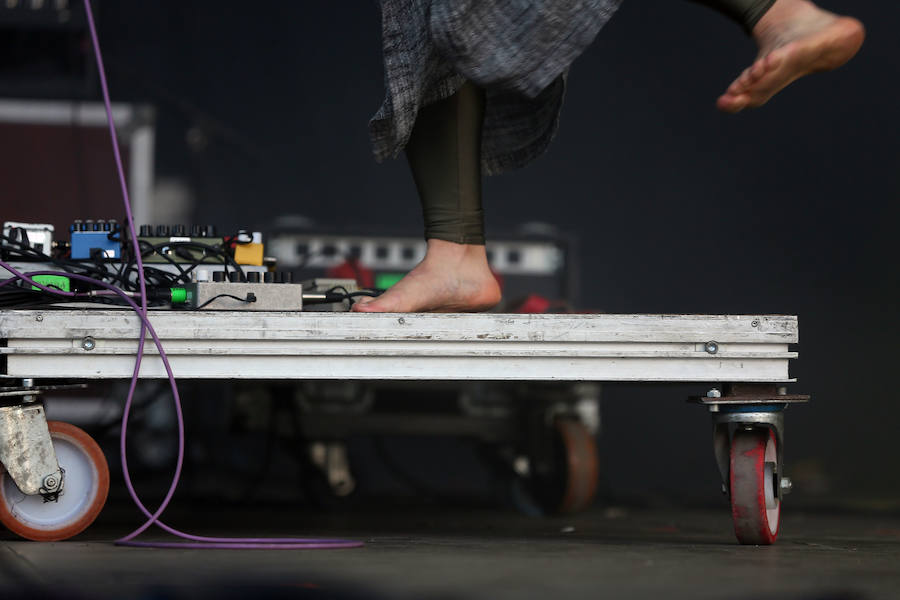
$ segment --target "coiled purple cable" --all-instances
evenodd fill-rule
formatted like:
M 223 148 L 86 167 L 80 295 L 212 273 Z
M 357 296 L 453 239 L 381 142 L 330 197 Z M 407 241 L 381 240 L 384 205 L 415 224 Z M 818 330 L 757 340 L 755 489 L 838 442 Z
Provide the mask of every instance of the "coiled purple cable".
M 24 274 L 0 259 L 0 265 L 18 279 L 48 292 L 67 297 L 77 297 L 81 294 L 56 290 L 34 281 L 31 275 L 58 274 L 103 288 L 121 297 L 137 314 L 141 323 L 136 359 L 123 412 L 120 442 L 121 459 L 125 483 L 131 498 L 148 520 L 133 532 L 116 541 L 117 545 L 164 548 L 229 549 L 329 549 L 358 547 L 364 545 L 357 541 L 333 539 L 286 538 L 228 538 L 197 536 L 180 531 L 165 524 L 159 518 L 168 506 L 178 485 L 183 465 L 185 440 L 183 415 L 177 384 L 170 364 L 161 342 L 147 315 L 146 284 L 141 253 L 135 233 L 135 226 L 113 119 L 106 78 L 90 0 L 83 0 L 96 59 L 114 154 L 128 226 L 137 263 L 140 294 L 140 305 L 119 288 L 105 282 L 79 274 L 42 271 Z M 128 420 L 139 375 L 147 331 L 151 335 L 167 374 L 172 392 L 177 421 L 178 439 L 178 450 L 175 470 L 167 494 L 153 514 L 141 501 L 132 483 L 128 468 L 126 446 Z M 146 542 L 133 539 L 154 524 L 169 533 L 189 542 Z M 10 279 L 0 284 L 4 286 L 14 279 Z

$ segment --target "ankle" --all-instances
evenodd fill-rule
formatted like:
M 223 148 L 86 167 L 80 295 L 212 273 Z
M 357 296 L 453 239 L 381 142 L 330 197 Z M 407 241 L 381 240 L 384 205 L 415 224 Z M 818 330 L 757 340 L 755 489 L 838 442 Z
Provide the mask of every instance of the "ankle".
M 782 40 L 796 29 L 801 29 L 812 20 L 831 17 L 831 13 L 825 11 L 809 0 L 777 0 L 762 17 L 753 28 L 752 36 L 761 48 L 781 45 Z
M 486 251 L 484 245 L 472 244 L 461 244 L 433 238 L 427 239 L 427 247 L 425 260 L 432 260 L 444 262 L 450 261 L 459 262 L 486 261 Z

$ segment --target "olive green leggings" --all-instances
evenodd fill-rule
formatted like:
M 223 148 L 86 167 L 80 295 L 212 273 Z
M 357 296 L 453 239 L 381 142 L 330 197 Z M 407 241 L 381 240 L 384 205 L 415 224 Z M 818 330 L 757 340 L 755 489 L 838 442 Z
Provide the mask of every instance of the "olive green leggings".
M 485 96 L 483 91 L 471 83 L 466 83 L 452 96 L 420 109 L 406 149 L 406 153 L 422 204 L 426 239 L 437 239 L 462 244 L 484 245 L 485 241 L 481 189 L 481 133 L 484 116 Z M 717 10 L 736 21 L 749 32 L 776 0 L 692 0 Z
M 438 239 L 456 243 L 481 245 L 485 244 L 481 189 L 481 132 L 484 113 L 485 97 L 484 91 L 468 81 L 452 96 L 421 109 L 417 115 L 415 124 L 405 150 L 423 209 L 426 239 Z
M 724 14 L 742 26 L 748 34 L 751 33 L 753 28 L 764 14 L 769 10 L 776 0 L 692 0 L 714 9 Z

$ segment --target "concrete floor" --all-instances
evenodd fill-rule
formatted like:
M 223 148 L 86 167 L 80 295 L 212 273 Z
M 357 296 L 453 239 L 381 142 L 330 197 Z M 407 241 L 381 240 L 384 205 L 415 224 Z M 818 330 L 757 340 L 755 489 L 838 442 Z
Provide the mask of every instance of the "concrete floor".
M 786 510 L 780 542 L 770 547 L 743 547 L 735 544 L 726 510 L 715 511 L 602 508 L 571 518 L 533 519 L 502 510 L 402 506 L 369 509 L 342 515 L 322 515 L 279 506 L 264 510 L 205 506 L 173 509 L 170 523 L 206 535 L 307 535 L 317 537 L 347 537 L 365 541 L 365 548 L 347 550 L 307 551 L 160 550 L 116 547 L 108 541 L 129 531 L 135 520 L 124 508 L 109 509 L 87 533 L 63 543 L 32 543 L 15 540 L 7 533 L 0 541 L 0 590 L 5 598 L 63 597 L 67 598 L 124 597 L 155 598 L 411 598 L 468 599 L 527 598 L 697 598 L 852 599 L 900 598 L 900 520 L 899 516 L 802 514 Z M 168 539 L 155 532 L 145 538 Z

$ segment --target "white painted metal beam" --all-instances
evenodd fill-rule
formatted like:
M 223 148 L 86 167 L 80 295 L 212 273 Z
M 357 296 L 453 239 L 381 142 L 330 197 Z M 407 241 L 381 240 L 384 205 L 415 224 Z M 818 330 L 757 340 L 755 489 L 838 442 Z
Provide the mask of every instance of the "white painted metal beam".
M 410 314 L 198 312 L 155 310 L 150 315 L 178 378 L 289 379 L 520 380 L 559 380 L 693 382 L 789 382 L 788 362 L 798 356 L 787 345 L 798 342 L 797 317 L 773 315 L 606 315 Z M 124 310 L 86 309 L 78 310 L 0 311 L 0 339 L 5 339 L 6 373 L 10 377 L 120 378 L 131 376 L 139 326 L 138 317 Z M 154 346 L 148 343 L 140 377 L 157 378 L 166 376 Z M 715 354 L 707 351 L 709 341 L 717 342 Z

